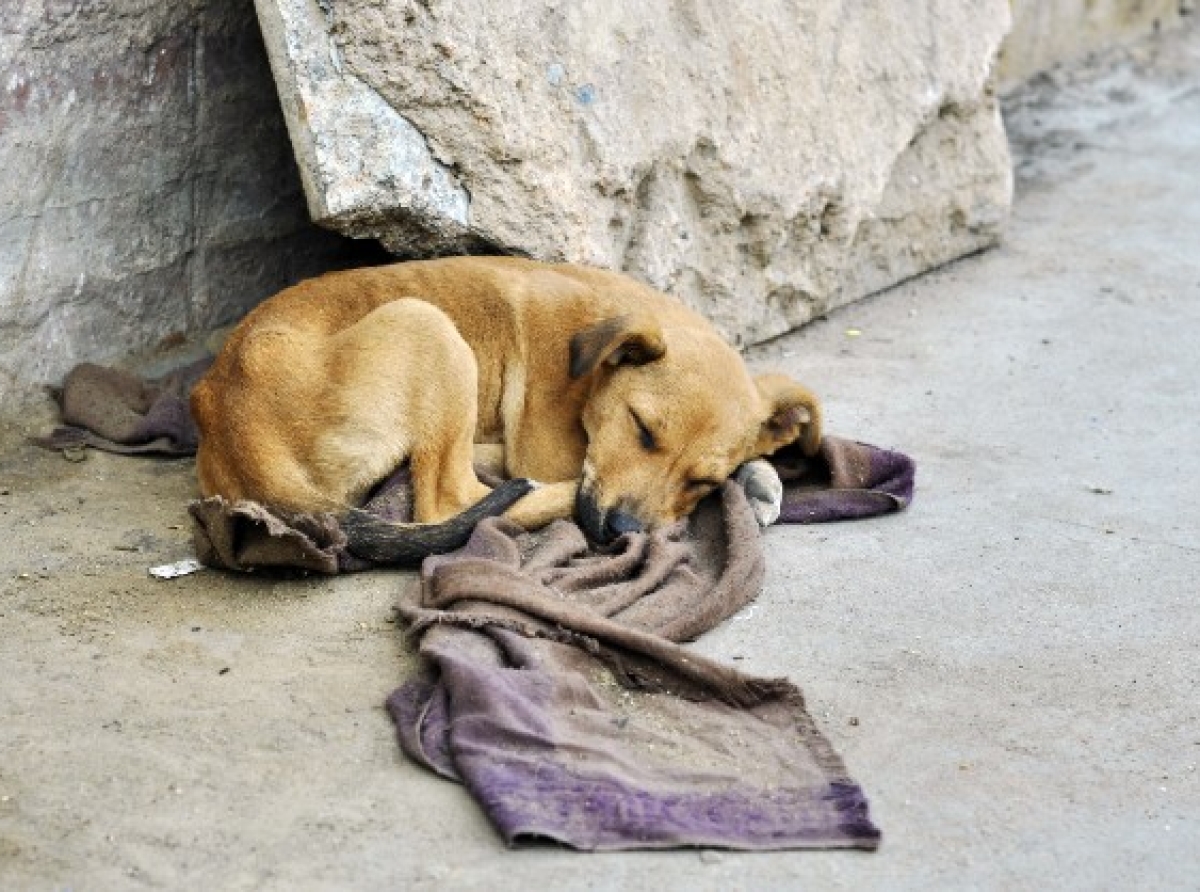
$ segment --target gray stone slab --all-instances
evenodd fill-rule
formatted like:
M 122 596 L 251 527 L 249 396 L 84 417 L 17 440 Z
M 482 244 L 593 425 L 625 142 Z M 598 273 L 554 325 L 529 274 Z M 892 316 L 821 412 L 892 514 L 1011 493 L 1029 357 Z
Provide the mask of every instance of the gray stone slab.
M 838 305 L 995 242 L 1010 205 L 1011 179 L 1003 128 L 990 86 L 993 63 L 1009 21 L 1008 2 L 990 0 L 967 3 L 699 0 L 667 5 L 622 0 L 601 4 L 467 0 L 453 4 L 379 0 L 255 0 L 314 218 L 346 234 L 375 237 L 399 255 L 492 250 L 620 268 L 679 296 L 709 316 L 735 342 L 763 341 Z
M 53 3 L 5 3 L 0 30 L 0 401 L 10 413 L 80 360 L 114 360 L 171 336 L 227 323 L 295 277 L 324 270 L 344 241 L 310 224 L 252 5 L 243 0 L 173 2 L 58 0 Z

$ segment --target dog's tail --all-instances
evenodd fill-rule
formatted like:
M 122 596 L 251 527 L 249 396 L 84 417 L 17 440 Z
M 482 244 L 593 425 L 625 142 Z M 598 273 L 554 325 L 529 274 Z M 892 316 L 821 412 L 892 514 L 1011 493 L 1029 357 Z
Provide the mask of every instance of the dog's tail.
M 415 564 L 428 555 L 449 552 L 464 545 L 478 521 L 501 514 L 535 487 L 528 479 L 518 478 L 503 482 L 482 499 L 456 516 L 437 524 L 403 523 L 390 522 L 360 509 L 353 509 L 339 520 L 346 536 L 348 550 L 358 557 L 382 564 Z

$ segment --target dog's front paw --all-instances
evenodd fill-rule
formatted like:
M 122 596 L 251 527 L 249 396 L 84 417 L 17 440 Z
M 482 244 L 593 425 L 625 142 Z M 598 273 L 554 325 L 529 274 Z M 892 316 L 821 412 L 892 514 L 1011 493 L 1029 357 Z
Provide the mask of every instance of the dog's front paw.
M 774 466 L 764 459 L 756 459 L 742 464 L 734 474 L 734 479 L 743 486 L 759 525 L 764 528 L 775 522 L 780 514 L 783 495 L 783 484 Z

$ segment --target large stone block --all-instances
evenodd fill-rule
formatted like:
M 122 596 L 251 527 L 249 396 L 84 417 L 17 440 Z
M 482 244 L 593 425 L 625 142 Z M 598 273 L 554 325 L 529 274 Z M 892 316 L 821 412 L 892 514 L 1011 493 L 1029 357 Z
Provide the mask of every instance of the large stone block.
M 251 0 L 183 0 L 166 4 L 149 0 L 30 0 L 5 9 L 0 26 L 0 415 L 11 412 L 80 359 L 110 360 L 150 346 L 167 335 L 226 323 L 296 276 L 322 271 L 343 240 L 311 226 Z
M 990 83 L 998 48 L 1009 25 L 1008 0 L 685 0 L 671 4 L 624 0 L 588 4 L 534 0 L 256 0 L 313 217 L 347 235 L 376 237 L 398 254 L 491 250 L 620 268 L 679 296 L 709 316 L 736 342 L 758 341 L 779 334 L 833 307 L 994 242 L 1010 205 L 1011 177 L 1006 141 Z

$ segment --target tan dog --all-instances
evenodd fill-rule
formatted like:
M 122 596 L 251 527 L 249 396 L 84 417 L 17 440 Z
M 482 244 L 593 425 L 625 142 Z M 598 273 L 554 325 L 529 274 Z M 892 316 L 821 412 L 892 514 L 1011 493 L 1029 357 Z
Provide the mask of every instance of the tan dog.
M 512 258 L 462 257 L 332 273 L 287 289 L 261 304 L 237 327 L 191 399 L 201 436 L 197 467 L 202 494 L 254 500 L 289 511 L 331 511 L 351 516 L 369 490 L 405 460 L 411 465 L 417 522 L 432 525 L 456 516 L 489 494 L 472 469 L 477 460 L 508 476 L 545 483 L 511 505 L 506 515 L 531 528 L 572 514 L 597 542 L 680 518 L 745 462 L 799 439 L 809 455 L 820 445 L 820 405 L 807 389 L 780 375 L 750 376 L 740 357 L 704 319 L 675 300 L 619 274 L 569 265 L 550 265 Z M 494 512 L 528 491 L 522 485 L 482 509 Z M 365 538 L 383 536 L 377 524 Z

